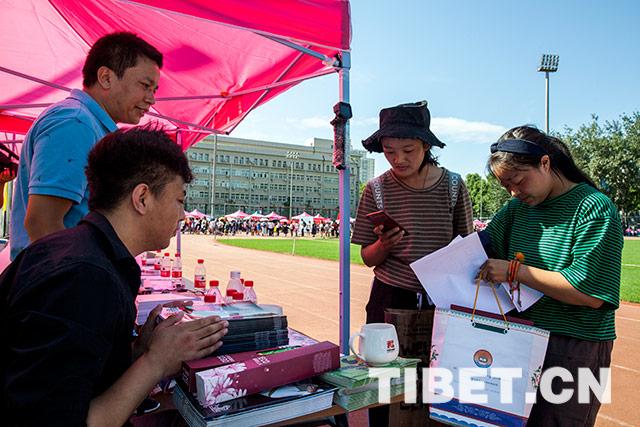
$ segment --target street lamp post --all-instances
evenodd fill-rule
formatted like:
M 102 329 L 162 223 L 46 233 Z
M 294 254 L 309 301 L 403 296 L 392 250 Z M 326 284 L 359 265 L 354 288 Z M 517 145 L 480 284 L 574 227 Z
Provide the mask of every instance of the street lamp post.
M 290 159 L 290 175 L 289 208 L 289 220 L 291 220 L 292 214 L 292 207 L 293 203 L 292 194 L 293 170 L 293 160 L 298 159 L 300 154 L 299 152 L 293 151 L 288 151 L 286 155 L 286 159 Z
M 542 56 L 540 65 L 537 72 L 545 72 L 545 130 L 548 135 L 549 131 L 549 73 L 558 71 L 559 55 L 547 54 L 543 54 Z

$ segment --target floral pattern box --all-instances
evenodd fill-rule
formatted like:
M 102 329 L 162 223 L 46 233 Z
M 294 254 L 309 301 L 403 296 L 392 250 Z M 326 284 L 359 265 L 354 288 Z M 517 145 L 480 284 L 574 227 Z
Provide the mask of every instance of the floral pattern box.
M 282 352 L 276 352 L 272 354 L 264 354 L 244 361 L 228 364 L 196 373 L 197 397 L 200 403 L 205 406 L 230 400 L 267 389 L 309 378 L 339 368 L 339 346 L 326 341 Z

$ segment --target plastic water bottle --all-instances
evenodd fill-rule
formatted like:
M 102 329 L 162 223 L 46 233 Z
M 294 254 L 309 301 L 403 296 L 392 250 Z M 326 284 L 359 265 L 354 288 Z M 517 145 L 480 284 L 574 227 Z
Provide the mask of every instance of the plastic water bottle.
M 197 264 L 194 270 L 194 287 L 204 289 L 206 286 L 206 270 L 204 264 L 204 259 L 198 259 Z
M 204 300 L 205 303 L 209 303 L 220 304 L 224 303 L 224 300 L 219 288 L 219 280 L 211 280 L 207 286 L 207 290 L 205 291 Z
M 226 290 L 228 291 L 231 290 L 241 293 L 243 293 L 244 289 L 244 287 L 242 283 L 240 278 L 241 274 L 239 271 L 231 271 L 230 274 L 230 278 L 228 282 Z
M 147 261 L 148 264 L 151 260 L 154 267 L 154 270 L 158 272 L 155 274 L 159 274 L 161 269 L 161 264 L 160 266 L 161 260 L 161 255 L 162 257 L 161 250 L 160 252 L 159 250 L 155 252 L 155 257 Z
M 245 280 L 244 283 L 244 301 L 250 301 L 256 303 L 257 303 L 257 296 L 254 289 L 253 285 L 254 285 L 252 280 Z
M 172 282 L 173 286 L 177 289 L 183 289 L 182 274 L 182 265 L 180 253 L 175 253 L 175 257 L 172 268 L 171 273 Z
M 234 302 L 234 298 L 233 296 L 237 293 L 235 290 L 231 289 L 227 289 L 226 291 L 226 295 L 224 300 L 226 304 L 229 304 Z
M 161 261 L 161 277 L 170 277 L 171 275 L 171 262 L 170 253 L 164 253 L 164 255 Z

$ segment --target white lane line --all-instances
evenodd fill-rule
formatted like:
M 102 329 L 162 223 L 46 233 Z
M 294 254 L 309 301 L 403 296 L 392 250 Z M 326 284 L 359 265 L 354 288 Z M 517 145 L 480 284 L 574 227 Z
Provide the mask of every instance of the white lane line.
M 640 265 L 636 264 L 622 264 L 622 266 L 631 267 L 635 267 L 640 268 Z
M 619 335 L 618 334 L 617 339 L 623 340 L 627 340 L 640 341 L 640 338 L 637 338 L 623 335 Z
M 597 417 L 624 427 L 637 427 L 632 424 L 630 424 L 612 417 L 600 413 Z
M 616 319 L 620 319 L 632 321 L 636 322 L 640 322 L 640 319 L 628 318 L 629 317 L 620 316 L 616 316 Z
M 611 364 L 611 366 L 615 368 L 620 369 L 627 371 L 634 372 L 632 373 L 640 374 L 640 370 L 627 367 L 615 364 Z

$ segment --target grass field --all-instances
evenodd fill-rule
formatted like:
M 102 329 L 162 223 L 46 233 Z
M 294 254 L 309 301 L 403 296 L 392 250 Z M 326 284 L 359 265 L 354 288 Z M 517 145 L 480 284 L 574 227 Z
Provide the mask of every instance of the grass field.
M 625 240 L 624 250 L 623 248 L 621 300 L 640 303 L 640 240 Z M 314 240 L 296 239 L 295 255 L 337 261 L 339 256 L 339 241 L 335 239 L 318 239 Z M 219 243 L 245 248 L 281 253 L 292 254 L 293 239 L 271 239 L 261 238 L 259 239 L 218 239 Z M 360 246 L 351 244 L 351 263 L 358 264 L 363 264 L 360 254 Z
M 636 302 L 640 303 L 640 240 L 625 240 L 622 259 L 621 300 Z
M 300 239 L 296 239 L 295 244 L 295 256 L 304 256 L 321 259 L 339 261 L 339 243 L 338 239 L 318 239 L 314 240 Z M 233 246 L 279 253 L 292 254 L 293 239 L 284 239 L 276 238 L 272 239 L 264 238 L 256 239 L 218 239 L 218 243 L 227 244 Z M 360 246 L 352 244 L 350 246 L 351 263 L 358 264 L 363 264 L 360 254 Z

